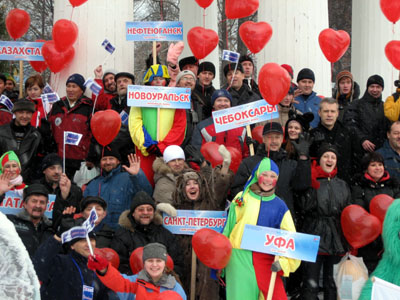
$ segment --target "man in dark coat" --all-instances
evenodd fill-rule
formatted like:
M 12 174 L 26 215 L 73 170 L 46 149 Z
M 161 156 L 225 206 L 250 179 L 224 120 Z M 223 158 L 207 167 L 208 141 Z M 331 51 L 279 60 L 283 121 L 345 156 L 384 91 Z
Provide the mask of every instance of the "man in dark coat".
M 248 157 L 242 161 L 235 176 L 231 191 L 233 197 L 242 190 L 256 165 L 265 157 L 269 157 L 278 165 L 280 174 L 277 184 L 276 193 L 287 205 L 291 212 L 294 220 L 296 216 L 295 212 L 294 193 L 306 190 L 311 184 L 311 167 L 308 152 L 310 144 L 307 140 L 302 137 L 298 143 L 293 143 L 299 156 L 299 161 L 288 159 L 286 152 L 281 147 L 283 140 L 283 133 L 282 126 L 276 122 L 265 124 L 263 131 L 263 144 L 260 145 L 255 156 Z
M 157 242 L 166 246 L 168 253 L 174 261 L 174 271 L 182 276 L 183 262 L 182 252 L 173 234 L 162 226 L 162 220 L 161 216 L 155 213 L 155 203 L 154 199 L 144 192 L 141 191 L 136 194 L 132 201 L 131 209 L 123 212 L 118 222 L 122 228 L 116 231 L 115 235 L 111 243 L 111 248 L 115 250 L 120 256 L 120 265 L 119 269 L 121 273 L 132 274 L 129 264 L 129 259 L 133 251 L 137 248 L 142 247 L 149 243 Z
M 8 219 L 13 223 L 18 234 L 25 246 L 30 256 L 33 257 L 38 247 L 51 236 L 54 234 L 51 222 L 44 214 L 45 213 L 48 201 L 48 193 L 45 187 L 40 184 L 32 184 L 24 190 L 23 205 L 23 210 L 16 215 L 7 215 Z
M 260 93 L 258 85 L 254 79 L 254 74 L 255 72 L 253 59 L 248 55 L 241 55 L 239 59 L 239 63 L 243 68 L 245 77 L 244 82 L 250 89 L 251 90 L 256 93 L 261 97 L 261 93 Z
M 400 121 L 395 121 L 390 127 L 387 132 L 387 139 L 384 143 L 382 147 L 376 151 L 383 156 L 386 170 L 387 170 L 392 178 L 395 178 L 400 181 Z
M 386 137 L 386 132 L 389 125 L 389 121 L 384 114 L 384 105 L 382 101 L 382 92 L 384 88 L 384 81 L 382 77 L 378 75 L 369 76 L 367 83 L 367 89 L 362 98 L 359 99 L 352 102 L 344 116 L 344 122 L 347 127 L 352 129 L 357 136 L 358 142 L 365 152 L 372 152 L 382 147 Z
M 203 103 L 202 108 L 201 115 L 198 116 L 199 122 L 211 116 L 212 109 L 211 102 L 211 97 L 216 88 L 212 85 L 212 81 L 215 77 L 215 67 L 212 62 L 204 61 L 199 65 L 199 69 L 197 75 L 198 80 L 197 80 L 195 88 L 192 92 L 192 99 L 196 98 L 198 102 Z

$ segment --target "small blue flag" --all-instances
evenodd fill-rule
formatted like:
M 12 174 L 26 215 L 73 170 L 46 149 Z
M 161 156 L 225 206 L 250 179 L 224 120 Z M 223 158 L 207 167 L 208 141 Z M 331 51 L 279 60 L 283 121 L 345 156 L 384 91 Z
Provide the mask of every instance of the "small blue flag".
M 80 144 L 79 143 L 82 137 L 82 134 L 77 133 L 68 131 L 65 131 L 64 134 L 64 142 L 65 144 L 74 145 L 76 146 Z
M 227 50 L 223 50 L 222 59 L 223 60 L 229 61 L 235 63 L 237 63 L 239 60 L 240 55 L 239 53 Z
M 121 119 L 121 123 L 124 125 L 128 125 L 128 120 L 129 116 L 124 110 L 122 111 L 121 111 L 120 115 Z
M 7 109 L 11 112 L 13 108 L 13 104 L 11 100 L 6 96 L 5 95 L 1 95 L 0 99 L 0 103 L 7 107 Z
M 90 213 L 88 218 L 83 222 L 82 226 L 85 228 L 88 233 L 92 231 L 93 230 L 95 226 L 95 222 L 97 221 L 98 217 L 95 207 L 93 207 Z
M 43 89 L 42 93 L 45 94 L 49 93 L 53 93 L 54 92 L 50 85 L 47 83 Z
M 65 232 L 61 235 L 62 242 L 63 244 L 71 241 L 71 240 L 79 238 L 80 239 L 85 239 L 87 234 L 86 228 L 85 228 L 81 226 L 76 226 Z
M 44 103 L 48 102 L 47 103 L 51 104 L 60 100 L 60 99 L 57 93 L 52 92 L 50 93 L 43 94 L 41 95 L 42 101 Z
M 91 90 L 93 94 L 97 95 L 95 96 L 99 95 L 100 92 L 102 88 L 102 86 L 101 86 L 95 82 L 92 78 L 88 78 L 84 84 L 84 86 L 85 86 Z
M 105 49 L 107 51 L 111 54 L 115 51 L 115 47 L 106 39 L 102 42 L 102 45 Z

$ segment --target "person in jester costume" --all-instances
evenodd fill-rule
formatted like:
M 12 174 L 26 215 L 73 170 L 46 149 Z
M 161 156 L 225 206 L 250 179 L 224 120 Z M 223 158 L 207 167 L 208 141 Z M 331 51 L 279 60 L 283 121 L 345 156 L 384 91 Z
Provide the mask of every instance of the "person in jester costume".
M 160 114 L 159 119 L 160 124 L 157 124 L 157 108 L 151 108 L 131 107 L 129 118 L 129 130 L 132 139 L 136 147 L 136 154 L 141 158 L 141 167 L 150 183 L 154 186 L 154 182 L 153 178 L 154 174 L 152 167 L 153 162 L 157 156 L 161 156 L 168 145 L 181 145 L 185 137 L 186 123 L 186 113 L 184 109 L 167 109 L 161 108 L 159 111 Z M 168 86 L 170 79 L 167 66 L 157 64 L 150 67 L 144 77 L 143 81 L 145 85 L 156 86 Z M 159 128 L 159 136 L 157 140 L 157 125 Z
M 240 246 L 245 224 L 255 225 L 291 231 L 296 231 L 292 217 L 289 210 L 284 201 L 275 195 L 275 188 L 279 174 L 279 170 L 276 164 L 268 158 L 264 158 L 254 169 L 244 188 L 244 191 L 237 194 L 230 207 L 227 221 L 224 229 L 223 234 L 228 237 L 232 245 L 233 249 L 231 258 L 225 270 L 227 299 L 234 300 L 263 300 L 267 298 L 268 290 L 272 271 L 278 272 L 272 300 L 278 300 L 287 299 L 286 293 L 282 282 L 281 275 L 287 276 L 299 267 L 301 261 L 282 257 L 274 263 L 274 256 L 267 254 L 240 249 Z

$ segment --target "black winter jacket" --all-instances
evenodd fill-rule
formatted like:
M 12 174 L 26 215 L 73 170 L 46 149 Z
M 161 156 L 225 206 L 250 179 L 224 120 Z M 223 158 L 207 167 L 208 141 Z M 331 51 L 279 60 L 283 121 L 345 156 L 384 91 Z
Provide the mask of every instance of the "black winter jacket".
M 235 106 L 241 105 L 256 101 L 261 99 L 260 95 L 253 91 L 252 91 L 244 82 L 239 90 L 235 90 L 235 89 L 231 87 L 228 91 L 232 96 L 232 107 Z M 223 89 L 227 89 L 229 85 L 224 85 L 226 86 L 222 87 Z
M 53 237 L 50 237 L 37 251 L 33 259 L 34 266 L 39 279 L 42 283 L 41 288 L 41 299 L 44 300 L 61 300 L 82 299 L 82 282 L 78 267 L 80 269 L 83 279 L 85 285 L 90 286 L 94 286 L 94 300 L 109 300 L 108 293 L 111 291 L 101 283 L 94 271 L 87 268 L 87 259 L 74 251 L 67 255 L 59 254 L 62 250 L 62 244 Z M 75 266 L 74 259 L 77 264 Z
M 294 192 L 300 192 L 305 190 L 311 186 L 311 169 L 310 160 L 302 160 L 296 161 L 287 158 L 287 153 L 282 148 L 277 152 L 271 151 L 269 157 L 276 163 L 279 168 L 279 176 L 275 194 L 283 200 L 289 208 L 294 219 L 296 216 L 296 205 L 294 200 L 295 198 Z M 267 156 L 264 143 L 258 147 L 256 156 L 247 157 L 242 161 L 236 174 L 231 189 L 231 194 L 233 197 L 243 190 L 245 184 L 249 178 L 253 170 L 262 159 L 269 156 Z
M 197 83 L 194 90 L 192 92 L 192 98 L 193 96 L 199 98 L 200 98 L 202 103 L 203 103 L 202 107 L 201 116 L 199 116 L 199 122 L 211 116 L 212 112 L 211 97 L 215 90 L 216 90 L 213 85 L 205 86 L 200 85 L 202 84 Z
M 162 221 L 161 216 L 156 215 L 153 221 L 148 226 L 143 226 L 137 223 L 128 209 L 121 214 L 119 220 L 119 224 L 122 228 L 117 230 L 111 243 L 110 248 L 114 249 L 119 254 L 120 260 L 120 265 L 119 269 L 121 273 L 128 274 L 132 274 L 129 262 L 131 254 L 136 248 L 142 247 L 149 243 L 157 242 L 165 245 L 169 254 L 173 260 L 174 264 L 174 271 L 180 275 L 182 275 L 182 269 L 183 261 L 182 252 L 173 234 L 161 225 Z
M 332 97 L 336 99 L 337 99 L 339 106 L 339 115 L 338 119 L 339 121 L 343 122 L 343 118 L 345 113 L 346 112 L 350 105 L 354 100 L 359 99 L 360 93 L 360 88 L 357 82 L 354 82 L 354 86 L 350 96 L 338 94 L 338 90 L 336 88 L 333 92 Z

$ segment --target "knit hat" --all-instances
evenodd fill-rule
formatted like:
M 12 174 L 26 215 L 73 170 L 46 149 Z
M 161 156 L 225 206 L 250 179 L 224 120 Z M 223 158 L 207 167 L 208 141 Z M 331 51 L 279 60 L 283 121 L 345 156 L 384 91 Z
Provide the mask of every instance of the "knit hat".
M 288 135 L 288 127 L 290 122 L 292 121 L 296 121 L 301 125 L 302 129 L 303 132 L 307 132 L 309 130 L 310 126 L 310 122 L 312 122 L 314 118 L 314 116 L 312 112 L 308 112 L 302 115 L 301 114 L 297 114 L 295 111 L 291 110 L 290 109 L 288 115 L 290 116 L 285 125 L 285 136 L 287 139 Z
M 44 195 L 47 199 L 49 193 L 47 189 L 44 185 L 36 183 L 34 183 L 25 188 L 23 194 L 23 201 L 26 201 L 27 197 L 28 197 L 31 195 Z
M 41 166 L 42 171 L 46 170 L 47 168 L 52 166 L 54 165 L 58 165 L 62 166 L 62 159 L 55 153 L 51 153 L 47 155 L 46 155 L 43 160 Z
M 212 73 L 213 73 L 214 77 L 215 75 L 215 67 L 213 63 L 212 62 L 204 61 L 206 62 L 202 62 L 199 66 L 198 70 L 198 74 L 199 74 L 204 71 L 208 71 Z
M 183 70 L 184 66 L 191 64 L 192 65 L 199 65 L 199 62 L 197 58 L 193 56 L 189 56 L 184 58 L 179 61 L 179 66 L 180 70 Z
M 241 72 L 244 73 L 244 70 L 241 64 L 237 64 L 237 68 L 236 65 L 236 63 L 232 63 L 225 65 L 224 70 L 224 76 L 226 77 L 228 72 L 232 70 L 233 72 L 235 69 L 236 67 L 236 70 Z
M 344 71 L 339 72 L 336 77 L 336 85 L 338 86 L 339 83 L 341 79 L 346 78 L 344 77 L 350 78 L 353 83 L 353 77 L 352 73 L 346 70 L 342 70 Z
M 115 75 L 115 82 L 117 82 L 117 79 L 121 77 L 126 77 L 130 79 L 131 79 L 133 85 L 134 83 L 135 85 L 135 76 L 132 74 L 128 72 L 120 72 Z
M 240 64 L 245 61 L 248 61 L 252 63 L 254 67 L 254 63 L 252 58 L 248 55 L 241 55 L 239 59 L 239 64 Z
M 184 70 L 184 71 L 179 72 L 176 78 L 176 83 L 179 83 L 180 79 L 184 76 L 187 75 L 191 75 L 194 79 L 195 80 L 196 80 L 196 76 L 195 75 L 192 71 L 188 70 Z
M 232 107 L 232 97 L 230 93 L 226 90 L 225 89 L 221 89 L 219 90 L 215 90 L 212 95 L 211 100 L 211 107 L 213 107 L 215 100 L 220 97 L 225 97 L 229 99 Z
M 158 258 L 164 260 L 166 263 L 167 259 L 167 251 L 166 247 L 162 244 L 158 243 L 149 243 L 143 247 L 143 253 L 142 260 L 143 258 L 143 263 L 148 259 L 154 258 Z
M 263 136 L 269 133 L 276 132 L 274 133 L 279 133 L 283 135 L 283 130 L 281 124 L 277 122 L 269 122 L 265 124 L 263 128 Z
M 87 196 L 82 200 L 80 205 L 81 209 L 82 212 L 89 204 L 95 203 L 99 204 L 105 211 L 107 209 L 107 205 L 106 201 L 102 198 L 98 196 Z
M 170 145 L 164 150 L 163 157 L 165 163 L 172 161 L 170 160 L 181 159 L 185 160 L 185 155 L 183 150 L 180 146 L 174 145 Z
M 307 68 L 303 68 L 298 74 L 297 78 L 297 82 L 298 82 L 304 79 L 309 79 L 315 82 L 315 77 L 314 73 L 311 69 Z
M 9 80 L 13 82 L 14 84 L 14 86 L 16 86 L 16 82 L 14 78 L 11 74 L 7 73 L 5 74 L 4 74 L 6 78 L 6 80 Z
M 0 73 L 0 80 L 4 82 L 5 85 L 6 82 L 6 76 L 5 75 Z
M 286 71 L 287 69 L 287 71 L 293 80 L 293 69 L 290 65 L 286 64 L 282 64 L 281 67 L 285 69 Z
M 140 191 L 136 193 L 132 200 L 130 209 L 130 213 L 132 214 L 138 206 L 145 205 L 150 205 L 155 209 L 156 207 L 154 199 L 145 192 L 144 191 Z
M 338 156 L 338 151 L 335 145 L 333 145 L 329 143 L 324 143 L 319 147 L 318 154 L 318 161 L 317 159 L 318 163 L 321 157 L 322 157 L 324 153 L 328 152 L 332 152 L 336 154 L 337 158 Z
M 377 84 L 381 86 L 383 90 L 384 86 L 384 79 L 379 75 L 376 74 L 371 76 L 368 78 L 367 85 L 367 89 L 370 85 L 374 84 Z
M 120 161 L 121 161 L 121 156 L 119 152 L 119 149 L 114 148 L 116 147 L 111 148 L 110 146 L 105 146 L 107 147 L 104 147 L 103 157 L 111 156 L 114 157 Z
M 82 91 L 85 92 L 86 88 L 84 85 L 85 81 L 84 77 L 81 75 L 76 73 L 69 76 L 66 82 L 66 85 L 68 85 L 68 83 L 74 83 L 79 86 Z
M 7 151 L 9 152 L 5 152 L 0 158 L 0 174 L 4 173 L 3 172 L 4 165 L 9 161 L 15 161 L 17 162 L 20 169 L 21 169 L 21 165 L 18 157 L 14 151 Z
M 34 103 L 26 99 L 21 99 L 17 101 L 14 104 L 12 111 L 14 113 L 18 111 L 20 111 L 24 110 L 29 111 L 33 113 L 36 111 Z

